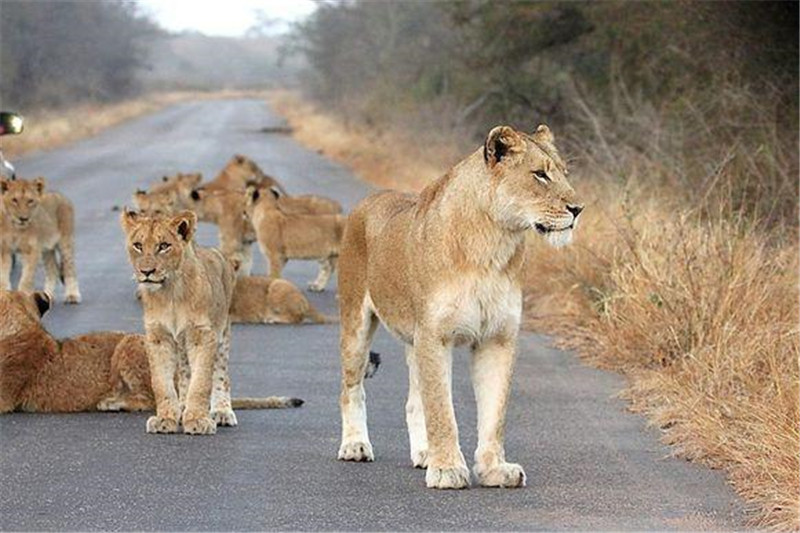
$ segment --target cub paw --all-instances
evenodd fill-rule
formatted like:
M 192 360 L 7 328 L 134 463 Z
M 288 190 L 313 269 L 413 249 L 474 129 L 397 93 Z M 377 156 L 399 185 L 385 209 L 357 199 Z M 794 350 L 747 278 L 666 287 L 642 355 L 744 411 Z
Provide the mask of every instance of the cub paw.
M 509 463 L 502 463 L 487 469 L 479 469 L 476 465 L 475 472 L 481 486 L 492 487 L 513 488 L 524 487 L 526 483 L 526 475 L 523 469 L 519 464 Z
M 371 444 L 368 442 L 350 442 L 348 443 L 342 443 L 338 453 L 338 459 L 345 461 L 366 462 L 370 462 L 374 461 L 374 455 Z
M 427 450 L 420 450 L 416 451 L 412 451 L 411 455 L 411 459 L 413 467 L 423 469 L 427 468 L 428 460 L 428 454 Z
M 146 433 L 176 433 L 178 428 L 177 420 L 155 416 L 151 416 L 147 421 L 146 426 Z
M 71 293 L 73 294 L 68 294 L 65 296 L 64 303 L 67 304 L 79 304 L 81 301 L 81 297 L 80 293 Z
M 308 283 L 308 287 L 309 291 L 314 292 L 322 292 L 325 290 L 325 286 L 314 282 Z
M 107 399 L 100 400 L 95 408 L 99 411 L 122 411 L 122 403 L 115 398 L 105 398 Z
M 217 426 L 231 426 L 229 427 L 237 426 L 238 422 L 235 413 L 230 409 L 226 409 L 228 410 L 214 411 L 211 412 L 211 418 L 215 421 Z
M 215 421 L 209 417 L 201 417 L 183 421 L 184 434 L 195 435 L 212 435 L 216 433 L 217 426 Z
M 448 468 L 436 468 L 428 466 L 426 473 L 426 485 L 428 488 L 445 489 L 463 489 L 470 487 L 470 477 L 469 470 L 464 466 L 460 466 Z

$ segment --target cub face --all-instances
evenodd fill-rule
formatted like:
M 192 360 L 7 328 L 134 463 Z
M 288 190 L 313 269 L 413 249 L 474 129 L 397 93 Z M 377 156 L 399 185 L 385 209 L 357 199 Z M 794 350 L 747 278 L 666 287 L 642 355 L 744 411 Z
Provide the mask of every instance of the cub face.
M 196 215 L 190 211 L 182 211 L 174 215 L 150 215 L 127 210 L 121 215 L 121 224 L 126 236 L 127 250 L 130 262 L 134 271 L 134 278 L 142 289 L 153 291 L 159 290 L 174 277 L 182 265 L 186 251 L 192 240 L 197 223 Z
M 10 217 L 11 222 L 16 226 L 24 228 L 30 224 L 40 207 L 44 191 L 45 183 L 44 178 L 40 177 L 34 180 L 25 180 L 21 179 L 13 180 L 0 179 L 0 193 L 5 211 Z
M 569 244 L 579 215 L 583 208 L 567 178 L 568 171 L 554 144 L 554 137 L 547 126 L 541 124 L 532 135 L 516 131 L 508 126 L 497 127 L 491 130 L 484 144 L 484 162 L 490 173 L 489 206 L 495 219 L 510 230 L 521 230 L 534 229 L 546 237 L 550 244 L 557 246 Z

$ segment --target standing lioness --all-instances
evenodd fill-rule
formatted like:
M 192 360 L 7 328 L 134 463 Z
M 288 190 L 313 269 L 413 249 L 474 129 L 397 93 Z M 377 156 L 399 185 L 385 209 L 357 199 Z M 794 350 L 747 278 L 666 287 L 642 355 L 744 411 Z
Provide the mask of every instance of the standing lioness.
M 174 433 L 181 421 L 185 434 L 214 434 L 218 425 L 236 426 L 237 421 L 231 405 L 228 361 L 230 346 L 230 324 L 229 313 L 235 281 L 233 267 L 218 250 L 195 247 L 193 237 L 196 227 L 196 215 L 187 210 L 173 215 L 148 216 L 125 210 L 122 216 L 122 226 L 127 236 L 128 254 L 141 292 L 144 312 L 145 338 L 153 391 L 156 402 L 156 415 L 148 419 L 146 428 L 149 433 Z M 177 375 L 179 391 L 174 387 Z
M 454 345 L 467 344 L 472 348 L 471 371 L 478 409 L 478 438 L 474 470 L 481 486 L 520 487 L 526 483 L 523 467 L 506 461 L 503 443 L 504 422 L 521 312 L 520 272 L 523 264 L 525 232 L 534 228 L 556 245 L 569 243 L 577 217 L 582 209 L 566 179 L 567 169 L 556 150 L 549 128 L 541 125 L 532 136 L 506 126 L 494 128 L 481 148 L 415 196 L 385 191 L 365 199 L 350 215 L 341 246 L 339 284 L 341 325 L 342 390 L 341 394 L 342 438 L 338 459 L 371 462 L 374 457 L 368 435 L 363 380 L 371 340 L 379 320 L 405 344 L 410 386 L 406 412 L 413 466 L 427 467 L 426 485 L 435 488 L 462 488 L 468 486 L 471 478 L 459 445 L 451 391 L 451 352 Z

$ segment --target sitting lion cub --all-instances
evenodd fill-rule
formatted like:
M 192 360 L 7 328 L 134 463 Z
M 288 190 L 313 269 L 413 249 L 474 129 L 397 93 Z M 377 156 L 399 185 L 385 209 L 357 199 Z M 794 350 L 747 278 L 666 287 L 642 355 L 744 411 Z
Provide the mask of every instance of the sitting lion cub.
M 45 192 L 45 180 L 41 177 L 34 180 L 12 180 L 0 179 L 0 259 L 0 289 L 10 290 L 10 276 L 13 253 L 19 253 L 23 266 L 18 289 L 29 292 L 33 290 L 37 265 L 42 258 L 45 268 L 45 291 L 53 295 L 59 278 L 65 285 L 65 303 L 78 304 L 81 300 L 74 259 L 74 211 L 71 202 L 61 194 L 54 192 Z
M 155 407 L 143 335 L 114 332 L 97 332 L 66 339 L 55 339 L 42 326 L 40 319 L 51 306 L 50 295 L 42 292 L 32 293 L 0 291 L 0 315 L 4 318 L 0 325 L 0 414 L 18 410 L 33 412 L 71 412 L 95 410 L 106 411 L 132 411 L 151 410 Z M 232 403 L 235 408 L 274 408 L 297 407 L 304 403 L 299 398 L 273 397 L 263 398 L 233 398 Z
M 146 430 L 151 433 L 172 433 L 177 431 L 179 420 L 187 434 L 214 434 L 218 425 L 236 426 L 237 421 L 231 405 L 228 366 L 230 343 L 230 328 L 229 311 L 235 282 L 233 267 L 218 250 L 196 247 L 193 242 L 197 219 L 193 212 L 184 211 L 172 216 L 148 216 L 125 210 L 120 219 L 126 234 L 129 258 L 142 293 L 147 350 L 156 402 L 156 414 L 147 421 Z M 184 359 L 189 364 L 190 378 L 182 373 L 180 379 L 188 381 L 183 411 L 174 384 L 177 369 Z
M 406 413 L 413 466 L 427 468 L 426 485 L 433 488 L 462 488 L 470 485 L 470 475 L 461 451 L 451 395 L 451 352 L 454 346 L 466 344 L 472 349 L 471 371 L 478 409 L 478 436 L 474 472 L 481 486 L 520 487 L 526 483 L 522 466 L 506 461 L 503 442 L 504 424 L 522 305 L 520 285 L 526 231 L 535 229 L 556 246 L 568 243 L 582 207 L 566 178 L 567 168 L 557 152 L 550 129 L 541 125 L 532 136 L 505 126 L 491 129 L 483 146 L 417 195 L 383 192 L 368 197 L 351 213 L 341 248 L 339 282 L 341 333 L 342 388 L 341 392 L 342 438 L 338 459 L 353 461 L 372 461 L 374 457 L 367 430 L 363 376 L 372 336 L 379 320 L 406 346 L 410 385 Z
M 320 270 L 316 280 L 309 284 L 309 289 L 316 292 L 323 291 L 335 269 L 346 218 L 342 215 L 313 215 L 288 213 L 283 210 L 274 195 L 261 189 L 249 187 L 247 191 L 246 213 L 254 228 L 259 247 L 271 265 L 269 275 L 273 280 L 280 277 L 284 266 L 289 259 L 319 260 Z

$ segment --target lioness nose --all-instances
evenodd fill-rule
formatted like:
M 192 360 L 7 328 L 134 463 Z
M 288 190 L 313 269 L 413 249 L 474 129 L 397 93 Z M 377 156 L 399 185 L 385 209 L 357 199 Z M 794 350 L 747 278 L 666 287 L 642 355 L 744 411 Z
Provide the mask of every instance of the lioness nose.
M 573 216 L 577 218 L 579 214 L 583 211 L 584 207 L 585 206 L 579 205 L 571 205 L 567 204 L 566 208 Z
M 155 269 L 150 269 L 146 270 L 144 269 L 140 269 L 141 274 L 145 276 L 146 277 L 148 277 L 154 273 L 155 273 Z

